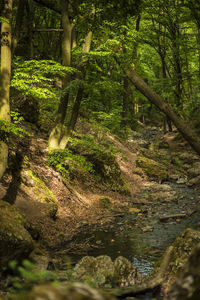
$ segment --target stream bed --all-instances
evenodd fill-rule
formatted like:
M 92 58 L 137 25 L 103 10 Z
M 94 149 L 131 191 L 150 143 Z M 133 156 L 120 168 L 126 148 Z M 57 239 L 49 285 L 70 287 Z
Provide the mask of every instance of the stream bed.
M 148 203 L 134 205 L 133 212 L 131 211 L 125 215 L 116 218 L 115 223 L 109 228 L 102 231 L 92 231 L 83 233 L 77 238 L 83 241 L 89 239 L 92 246 L 87 253 L 76 255 L 72 255 L 72 261 L 75 262 L 83 256 L 88 255 L 95 256 L 104 255 L 108 255 L 113 259 L 119 256 L 123 256 L 129 259 L 133 264 L 140 271 L 142 275 L 147 275 L 153 269 L 155 264 L 166 249 L 184 229 L 188 228 L 199 229 L 200 224 L 199 205 L 199 193 L 196 191 L 182 184 L 173 184 L 168 182 L 162 184 L 152 183 L 152 185 L 145 187 L 140 196 L 146 199 L 153 199 Z M 155 195 L 159 196 L 156 201 Z

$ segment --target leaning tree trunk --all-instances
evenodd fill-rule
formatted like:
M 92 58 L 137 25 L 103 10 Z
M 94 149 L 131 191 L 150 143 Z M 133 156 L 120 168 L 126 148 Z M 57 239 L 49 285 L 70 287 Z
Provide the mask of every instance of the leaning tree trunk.
M 190 125 L 177 115 L 176 113 L 170 105 L 166 103 L 164 99 L 160 96 L 147 85 L 140 76 L 136 73 L 134 69 L 127 69 L 129 70 L 125 70 L 125 73 L 138 90 L 145 96 L 156 106 L 171 120 L 182 135 L 196 152 L 200 155 L 200 139 L 196 132 L 192 129 Z
M 0 121 L 10 122 L 10 110 L 9 97 L 11 69 L 11 28 L 12 6 L 12 0 L 8 0 L 4 2 L 3 17 L 7 19 L 9 23 L 3 22 L 1 26 L 1 60 L 0 81 Z M 0 137 L 0 180 L 3 175 L 7 166 L 8 151 L 8 147 L 6 141 L 6 136 L 3 137 L 3 132 L 0 131 L 1 136 Z

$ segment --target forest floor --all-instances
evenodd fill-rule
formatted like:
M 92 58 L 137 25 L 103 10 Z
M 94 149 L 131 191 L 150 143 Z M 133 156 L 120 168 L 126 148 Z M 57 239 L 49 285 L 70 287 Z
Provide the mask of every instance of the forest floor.
M 67 253 L 85 253 L 98 245 L 92 245 L 90 239 L 79 240 L 80 234 L 94 230 L 108 230 L 116 225 L 116 231 L 121 225 L 115 221 L 123 215 L 134 214 L 143 219 L 147 213 L 145 205 L 149 203 L 148 209 L 152 215 L 156 212 L 155 203 L 161 203 L 160 199 L 168 198 L 168 202 L 173 200 L 173 194 L 168 191 L 154 191 L 154 196 L 148 196 L 148 190 L 154 184 L 163 184 L 162 176 L 151 179 L 137 163 L 138 157 L 143 156 L 163 162 L 168 172 L 168 180 L 175 181 L 181 184 L 187 184 L 187 172 L 183 171 L 186 165 L 190 165 L 189 156 L 195 164 L 200 159 L 178 135 L 176 131 L 165 134 L 160 130 L 155 128 L 142 128 L 137 132 L 130 132 L 128 140 L 121 139 L 104 132 L 106 138 L 117 150 L 115 157 L 127 186 L 129 190 L 129 194 L 116 191 L 111 189 L 100 181 L 93 179 L 93 175 L 88 173 L 84 175 L 76 173 L 71 180 L 64 179 L 54 168 L 48 166 L 47 159 L 48 155 L 47 138 L 45 134 L 40 134 L 30 127 L 32 135 L 19 141 L 14 140 L 10 150 L 9 168 L 0 185 L 0 198 L 16 205 L 31 224 L 33 234 L 38 242 L 39 247 L 49 249 L 53 252 L 63 250 Z M 89 125 L 83 126 L 79 124 L 79 129 L 84 134 L 93 133 Z M 153 227 L 143 223 L 142 232 L 151 232 Z M 184 217 L 190 213 L 188 211 L 186 215 L 175 212 L 175 220 L 180 223 L 180 218 Z M 195 213 L 195 206 L 200 199 L 196 195 L 190 214 Z M 160 150 L 151 149 L 152 141 L 155 145 L 162 144 Z M 191 187 L 198 190 L 198 183 Z M 188 159 L 181 160 L 179 154 Z M 167 158 L 166 153 L 170 154 Z

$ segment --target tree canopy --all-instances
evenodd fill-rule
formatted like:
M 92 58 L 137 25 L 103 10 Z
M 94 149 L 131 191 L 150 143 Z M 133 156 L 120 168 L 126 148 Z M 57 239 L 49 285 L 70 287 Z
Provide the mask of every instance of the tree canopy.
M 6 9 L 7 1 L 3 1 L 0 18 L 1 26 L 1 50 L 4 46 L 3 40 L 6 36 L 4 24 L 11 24 L 12 43 L 10 47 L 12 58 L 12 69 L 9 102 L 12 111 L 18 111 L 27 121 L 31 121 L 26 112 L 24 102 L 27 106 L 32 105 L 37 115 L 37 126 L 43 126 L 47 117 L 51 120 L 51 130 L 49 134 L 49 142 L 50 148 L 65 148 L 69 137 L 74 128 L 79 117 L 95 119 L 110 130 L 117 133 L 126 128 L 136 129 L 138 121 L 161 126 L 165 114 L 171 120 L 196 151 L 200 153 L 199 139 L 193 144 L 200 126 L 200 91 L 199 87 L 200 73 L 200 42 L 199 1 L 182 1 L 178 0 L 158 1 L 125 0 L 121 1 L 89 0 L 91 1 L 67 0 L 54 1 L 46 0 L 29 0 L 20 1 L 14 0 L 12 4 L 12 17 L 7 15 Z M 149 95 L 150 90 L 144 92 L 140 86 L 142 82 L 160 96 L 162 104 L 157 105 Z M 1 68 L 5 62 L 5 53 L 1 51 Z M 139 86 L 133 78 L 133 72 L 137 72 L 137 80 L 141 80 Z M 3 115 L 0 121 L 9 121 Z M 4 101 L 1 93 L 0 105 Z M 1 92 L 4 85 L 1 80 Z M 188 134 L 188 123 L 191 130 Z M 173 112 L 173 118 L 169 111 Z

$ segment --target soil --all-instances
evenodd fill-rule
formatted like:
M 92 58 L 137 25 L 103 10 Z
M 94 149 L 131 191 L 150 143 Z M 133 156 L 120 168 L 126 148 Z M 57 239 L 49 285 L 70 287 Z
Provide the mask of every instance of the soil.
M 130 191 L 130 195 L 123 195 L 107 188 L 99 182 L 94 181 L 91 174 L 84 175 L 76 173 L 71 180 L 64 179 L 54 168 L 48 166 L 47 158 L 48 154 L 47 133 L 39 133 L 29 125 L 29 131 L 32 135 L 18 141 L 13 139 L 10 149 L 10 165 L 0 185 L 0 198 L 16 205 L 22 214 L 24 214 L 34 230 L 39 247 L 43 247 L 52 251 L 62 250 L 63 244 L 65 253 L 82 253 L 91 247 L 90 240 L 79 241 L 76 237 L 92 229 L 97 231 L 108 230 L 119 216 L 124 215 L 139 204 L 143 205 L 147 204 L 151 205 L 153 199 L 141 196 L 145 188 L 152 185 L 152 181 L 147 178 L 142 169 L 137 167 L 136 160 L 139 154 L 144 153 L 149 157 L 153 157 L 154 153 L 149 151 L 148 149 L 155 137 L 159 140 L 168 144 L 169 150 L 182 148 L 184 143 L 184 150 L 191 152 L 191 148 L 181 139 L 177 139 L 177 132 L 164 135 L 159 129 L 141 129 L 143 133 L 132 132 L 126 141 L 105 133 L 106 138 L 117 148 L 116 159 L 128 187 Z M 52 194 L 58 209 L 57 214 L 49 215 L 49 203 L 41 200 L 44 194 Z M 79 123 L 78 128 L 83 134 L 89 133 L 93 133 L 88 124 L 85 126 Z M 102 207 L 100 200 L 103 197 L 108 198 L 112 205 L 112 208 Z M 170 161 L 169 173 L 174 175 L 174 168 Z M 41 180 L 41 184 L 33 177 L 35 176 Z M 150 227 L 143 230 L 150 231 Z M 13 160 L 16 165 L 13 169 Z M 28 172 L 31 168 L 32 175 Z M 116 226 L 119 226 L 116 221 Z
M 35 132 L 34 128 L 29 128 L 29 133 L 31 131 L 32 136 L 24 138 L 19 141 L 13 140 L 10 149 L 10 165 L 0 184 L 0 198 L 16 205 L 19 209 L 27 218 L 40 232 L 40 239 L 49 247 L 56 247 L 66 237 L 70 239 L 88 224 L 89 227 L 95 224 L 102 226 L 106 223 L 109 223 L 120 212 L 125 211 L 131 202 L 139 202 L 134 196 L 141 188 L 145 181 L 140 175 L 133 174 L 132 170 L 136 167 L 135 162 L 136 157 L 137 145 L 128 144 L 129 148 L 111 135 L 106 137 L 119 149 L 117 156 L 117 161 L 128 185 L 129 185 L 131 194 L 130 196 L 122 195 L 116 192 L 108 190 L 102 184 L 94 183 L 89 173 L 84 178 L 78 174 L 73 180 L 65 180 L 56 170 L 49 166 L 47 161 L 48 149 L 46 135 L 41 135 Z M 53 193 L 58 209 L 56 218 L 52 219 L 49 215 L 49 209 L 48 204 L 42 202 L 40 198 L 44 192 L 44 186 L 39 187 L 36 194 L 34 179 L 30 178 L 29 169 L 39 177 L 49 191 Z M 113 210 L 108 210 L 101 207 L 99 200 L 102 197 L 109 197 L 112 202 Z M 13 161 L 18 165 L 13 167 Z

